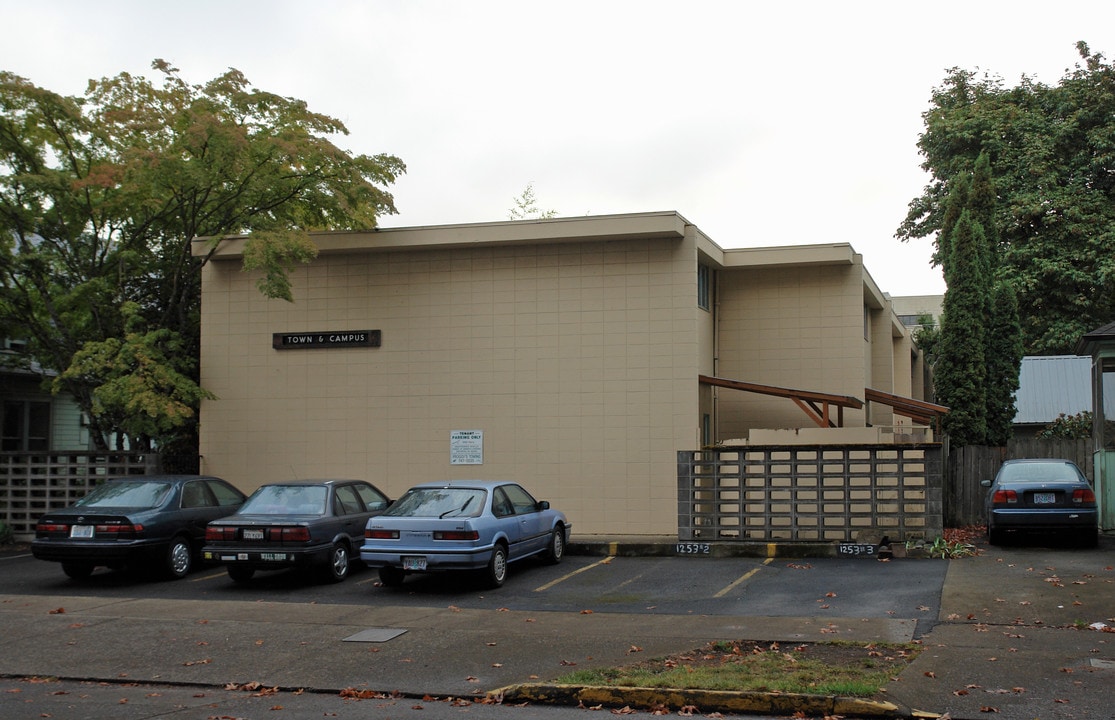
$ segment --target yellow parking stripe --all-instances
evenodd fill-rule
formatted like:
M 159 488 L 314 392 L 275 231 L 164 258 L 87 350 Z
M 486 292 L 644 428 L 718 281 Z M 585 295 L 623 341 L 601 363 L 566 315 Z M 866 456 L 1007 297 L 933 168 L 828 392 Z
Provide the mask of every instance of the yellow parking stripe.
M 218 573 L 213 574 L 202 577 L 191 578 L 190 582 L 197 582 L 209 580 L 227 576 L 227 572 L 223 571 Z
M 612 554 L 595 563 L 580 568 L 554 580 L 534 590 L 534 592 L 543 592 L 566 580 L 571 578 L 578 574 L 601 565 L 610 564 L 616 555 Z
M 714 595 L 715 598 L 721 598 L 742 583 L 746 581 L 756 574 L 762 567 L 757 567 L 744 574 L 744 575 L 737 579 Z M 762 562 L 762 566 L 768 565 L 772 562 L 773 558 L 769 557 Z

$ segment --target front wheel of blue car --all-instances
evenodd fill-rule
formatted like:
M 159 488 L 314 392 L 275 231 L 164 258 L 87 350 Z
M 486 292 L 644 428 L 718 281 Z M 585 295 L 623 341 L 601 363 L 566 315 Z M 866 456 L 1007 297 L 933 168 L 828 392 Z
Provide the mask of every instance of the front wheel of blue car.
M 545 556 L 548 563 L 555 564 L 560 563 L 564 557 L 565 547 L 565 542 L 564 529 L 560 526 L 553 530 Z

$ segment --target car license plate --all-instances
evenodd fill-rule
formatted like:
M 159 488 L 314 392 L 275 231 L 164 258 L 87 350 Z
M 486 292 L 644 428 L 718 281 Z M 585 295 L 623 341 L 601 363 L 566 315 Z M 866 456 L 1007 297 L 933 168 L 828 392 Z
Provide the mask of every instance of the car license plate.
M 1055 493 L 1034 493 L 1034 500 L 1035 504 L 1054 504 L 1056 501 Z
M 281 562 L 287 560 L 286 554 L 282 553 L 261 553 L 260 557 L 264 561 L 277 561 Z
M 245 529 L 242 536 L 244 540 L 264 540 L 264 532 L 260 529 Z
M 75 525 L 71 527 L 70 538 L 92 538 L 94 535 L 94 527 L 91 525 Z
M 403 570 L 425 571 L 427 567 L 427 559 L 422 556 L 404 556 L 402 559 Z

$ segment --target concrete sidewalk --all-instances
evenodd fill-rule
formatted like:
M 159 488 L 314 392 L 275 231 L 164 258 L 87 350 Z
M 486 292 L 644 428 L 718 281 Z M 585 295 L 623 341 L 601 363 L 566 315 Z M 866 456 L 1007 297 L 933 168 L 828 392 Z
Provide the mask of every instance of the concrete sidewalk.
M 1 674 L 223 687 L 230 684 L 340 692 L 344 690 L 475 698 L 500 689 L 517 697 L 577 697 L 544 684 L 576 666 L 615 665 L 700 647 L 709 641 L 726 640 L 904 642 L 914 638 L 914 619 L 809 618 L 510 611 L 382 605 L 355 606 L 201 600 L 108 599 L 86 596 L 0 595 Z M 834 705 L 831 698 L 769 696 L 766 705 L 735 705 L 710 695 L 674 695 L 671 703 L 696 705 L 702 713 L 739 711 L 805 715 L 896 716 L 949 713 L 952 718 L 1083 718 L 1115 718 L 1115 634 L 1087 627 L 1094 622 L 1115 626 L 1114 541 L 1107 537 L 1100 552 L 1049 551 L 1036 548 L 990 549 L 979 557 L 949 561 L 938 624 L 924 639 L 925 651 L 886 691 L 893 706 Z M 610 701 L 634 706 L 652 701 L 647 694 L 630 694 Z M 891 560 L 895 562 L 943 562 L 939 560 Z
M 943 590 L 939 623 L 924 639 L 925 651 L 886 689 L 890 697 L 904 706 L 948 714 L 953 718 L 999 718 L 1003 720 L 1029 720 L 1033 718 L 1115 718 L 1115 538 L 1105 536 L 1098 551 L 1030 547 L 986 548 L 979 557 L 950 561 Z

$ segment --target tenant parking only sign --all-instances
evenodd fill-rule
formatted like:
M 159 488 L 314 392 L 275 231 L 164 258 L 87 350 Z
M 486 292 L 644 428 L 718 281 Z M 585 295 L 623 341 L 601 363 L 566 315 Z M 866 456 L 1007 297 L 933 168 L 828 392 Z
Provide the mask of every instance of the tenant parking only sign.
M 450 465 L 483 465 L 483 430 L 453 430 L 450 435 Z
M 273 333 L 273 348 L 282 350 L 293 349 L 308 349 L 358 347 L 379 347 L 381 342 L 381 330 L 339 330 L 335 331 L 292 333 Z

